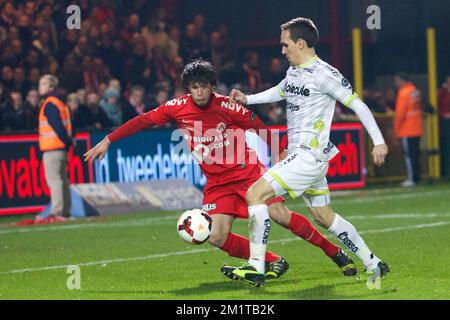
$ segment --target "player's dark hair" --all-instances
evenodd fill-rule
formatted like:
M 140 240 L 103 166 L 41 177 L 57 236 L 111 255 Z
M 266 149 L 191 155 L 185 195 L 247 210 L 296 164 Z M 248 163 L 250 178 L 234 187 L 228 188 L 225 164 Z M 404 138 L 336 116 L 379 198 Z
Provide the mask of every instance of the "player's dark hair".
M 281 30 L 283 31 L 290 30 L 290 37 L 295 43 L 299 39 L 303 39 L 307 44 L 309 48 L 315 47 L 319 39 L 319 34 L 317 29 L 313 22 L 307 18 L 299 17 L 291 20 L 281 25 Z
M 201 59 L 197 59 L 189 63 L 185 66 L 181 76 L 181 79 L 185 87 L 188 88 L 189 84 L 195 83 L 204 84 L 209 84 L 216 87 L 218 80 L 218 74 L 216 70 L 213 65 L 209 62 Z

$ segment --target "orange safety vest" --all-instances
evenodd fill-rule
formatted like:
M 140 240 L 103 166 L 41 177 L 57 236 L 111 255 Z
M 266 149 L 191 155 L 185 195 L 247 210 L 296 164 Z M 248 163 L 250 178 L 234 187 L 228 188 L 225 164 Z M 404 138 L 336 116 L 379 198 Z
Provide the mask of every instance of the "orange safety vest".
M 420 137 L 423 133 L 422 121 L 421 98 L 420 92 L 410 81 L 399 89 L 396 102 L 394 121 L 394 131 L 398 137 Z
M 72 128 L 70 110 L 68 106 L 64 104 L 61 100 L 53 96 L 48 96 L 44 101 L 40 109 L 39 116 L 39 147 L 42 152 L 47 151 L 60 149 L 64 149 L 66 147 L 64 143 L 57 135 L 49 123 L 44 111 L 48 103 L 52 103 L 58 108 L 61 120 L 64 126 L 69 137 L 73 136 L 72 135 Z

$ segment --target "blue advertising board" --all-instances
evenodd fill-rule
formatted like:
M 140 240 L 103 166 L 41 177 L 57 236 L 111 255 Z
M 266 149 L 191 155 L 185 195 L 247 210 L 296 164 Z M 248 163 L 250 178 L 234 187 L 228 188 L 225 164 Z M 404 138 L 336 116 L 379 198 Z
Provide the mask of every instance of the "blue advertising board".
M 133 182 L 157 180 L 178 179 L 184 179 L 189 181 L 197 187 L 202 189 L 206 182 L 206 178 L 202 173 L 199 166 L 190 153 L 177 152 L 175 146 L 182 141 L 171 141 L 173 129 L 156 129 L 158 130 L 144 131 L 140 132 L 130 137 L 118 141 L 110 145 L 108 152 L 102 161 L 95 160 L 93 164 L 94 168 L 94 179 L 96 183 L 119 182 Z M 91 140 L 93 146 L 103 139 L 106 134 L 104 131 L 100 133 L 91 133 Z

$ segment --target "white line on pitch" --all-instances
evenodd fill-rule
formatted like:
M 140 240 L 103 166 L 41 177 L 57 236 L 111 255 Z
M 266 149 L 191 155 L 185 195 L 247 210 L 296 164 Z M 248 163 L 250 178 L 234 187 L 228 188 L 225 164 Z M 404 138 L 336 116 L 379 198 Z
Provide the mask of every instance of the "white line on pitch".
M 171 224 L 176 222 L 178 215 L 169 215 L 162 217 L 152 217 L 141 219 L 134 219 L 126 221 L 98 222 L 75 224 L 69 224 L 65 225 L 63 224 L 48 226 L 20 228 L 15 228 L 4 230 L 0 230 L 0 235 L 28 233 L 50 231 L 58 231 L 97 228 L 111 228 L 134 227 L 139 227 Z M 403 213 L 399 214 L 394 213 L 359 215 L 354 215 L 344 216 L 348 220 L 363 220 L 378 219 L 382 220 L 395 219 L 434 218 L 438 218 L 450 216 L 450 212 L 435 212 L 431 213 Z
M 210 248 L 208 249 L 197 249 L 186 251 L 171 252 L 167 253 L 150 255 L 146 256 L 125 258 L 110 259 L 106 260 L 96 261 L 74 264 L 70 265 L 76 265 L 80 267 L 87 266 L 104 265 L 110 263 L 116 263 L 136 261 L 141 261 L 161 258 L 208 252 L 220 249 Z M 435 223 L 425 224 L 421 224 L 406 226 L 393 227 L 389 228 L 360 231 L 359 234 L 369 234 L 390 232 L 414 229 L 431 228 L 442 226 L 450 224 L 450 221 L 441 221 Z M 67 268 L 68 264 L 64 265 L 59 265 L 25 269 L 17 269 L 4 272 L 0 272 L 0 275 L 9 274 L 14 274 L 30 272 L 63 269 Z M 293 238 L 289 238 L 270 241 L 271 244 L 288 242 L 302 239 L 297 237 Z
M 72 230 L 88 228 L 103 228 L 116 227 L 139 226 L 144 226 L 152 224 L 164 224 L 168 221 L 178 218 L 178 215 L 171 214 L 163 217 L 153 217 L 141 219 L 134 219 L 126 221 L 108 222 L 98 222 L 75 224 L 62 224 L 50 226 L 45 226 L 39 227 L 35 226 L 25 227 L 13 227 L 12 229 L 0 230 L 0 234 L 15 234 L 57 230 Z M 347 204 L 356 203 L 372 202 L 375 201 L 415 197 L 418 195 L 424 196 L 429 195 L 434 195 L 446 193 L 450 193 L 450 190 L 434 190 L 436 191 L 420 192 L 413 192 L 401 194 L 377 195 L 369 197 L 365 194 L 362 198 L 352 199 L 346 199 L 338 197 L 331 202 L 345 203 Z M 383 215 L 351 216 L 346 216 L 347 219 L 386 219 L 403 218 L 398 214 L 381 214 Z M 426 218 L 428 214 L 412 213 L 405 218 Z M 447 213 L 430 213 L 429 218 L 447 215 Z M 290 204 L 291 209 L 292 208 L 302 207 L 297 204 Z

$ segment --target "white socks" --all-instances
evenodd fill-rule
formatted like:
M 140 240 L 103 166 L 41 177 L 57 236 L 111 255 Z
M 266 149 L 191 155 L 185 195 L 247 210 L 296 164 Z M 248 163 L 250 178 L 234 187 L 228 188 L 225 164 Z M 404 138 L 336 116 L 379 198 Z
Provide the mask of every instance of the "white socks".
M 264 274 L 265 272 L 265 260 L 266 250 L 271 224 L 267 205 L 261 204 L 262 205 L 249 206 L 248 210 L 249 222 L 250 254 L 249 263 L 255 268 L 257 272 Z
M 328 230 L 334 235 L 352 252 L 358 257 L 368 270 L 372 270 L 376 268 L 379 261 L 381 260 L 373 254 L 359 234 L 354 226 L 350 223 L 337 214 L 331 226 Z

